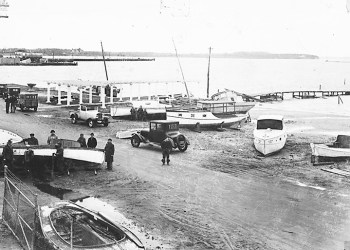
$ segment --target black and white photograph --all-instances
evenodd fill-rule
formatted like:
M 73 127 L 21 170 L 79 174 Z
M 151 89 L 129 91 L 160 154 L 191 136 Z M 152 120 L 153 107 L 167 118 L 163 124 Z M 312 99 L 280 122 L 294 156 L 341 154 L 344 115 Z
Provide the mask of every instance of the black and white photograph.
M 25 250 L 89 249 L 146 250 L 350 250 L 350 0 L 218 0 L 102 0 L 0 0 L 0 249 Z

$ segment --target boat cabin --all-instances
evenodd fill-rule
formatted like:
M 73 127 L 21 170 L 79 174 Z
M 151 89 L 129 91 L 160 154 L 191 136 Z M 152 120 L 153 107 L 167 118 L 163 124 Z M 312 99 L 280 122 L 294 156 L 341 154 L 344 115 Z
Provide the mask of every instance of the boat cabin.
M 261 130 L 266 129 L 279 130 L 283 130 L 283 116 L 275 115 L 262 115 L 264 116 L 259 116 L 259 118 L 257 120 L 257 127 L 258 131 L 260 128 Z
M 200 109 L 208 111 L 214 114 L 235 114 L 236 112 L 236 103 L 233 101 L 213 101 L 207 100 L 209 101 L 198 101 L 197 104 L 197 108 Z

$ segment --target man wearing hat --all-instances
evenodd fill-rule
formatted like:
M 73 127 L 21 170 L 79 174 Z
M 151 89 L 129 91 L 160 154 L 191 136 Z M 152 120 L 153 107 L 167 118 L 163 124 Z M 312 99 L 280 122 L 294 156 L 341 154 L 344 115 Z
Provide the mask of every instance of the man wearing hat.
M 107 168 L 108 170 L 112 170 L 113 158 L 115 151 L 114 145 L 111 138 L 109 138 L 104 149 L 105 155 L 105 162 L 107 162 Z
M 31 137 L 23 140 L 23 141 L 28 143 L 30 145 L 39 145 L 37 138 L 34 137 L 34 133 L 31 133 L 30 136 Z
M 55 145 L 55 144 L 58 139 L 57 135 L 56 135 L 54 130 L 51 130 L 50 134 L 51 133 L 47 140 L 47 144 L 50 145 Z
M 94 138 L 94 133 L 91 133 L 91 137 L 88 139 L 87 146 L 89 148 L 96 148 L 97 144 L 97 141 L 95 137 Z

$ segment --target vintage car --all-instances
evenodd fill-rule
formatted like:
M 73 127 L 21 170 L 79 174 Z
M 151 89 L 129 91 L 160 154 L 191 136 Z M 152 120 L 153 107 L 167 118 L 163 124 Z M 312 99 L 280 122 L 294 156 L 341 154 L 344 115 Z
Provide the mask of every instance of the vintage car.
M 90 128 L 94 127 L 98 124 L 101 124 L 107 127 L 109 122 L 108 117 L 103 115 L 102 113 L 98 111 L 98 107 L 82 105 L 80 105 L 79 109 L 75 111 L 70 111 L 69 116 L 70 114 L 71 122 L 74 124 L 76 124 L 78 120 L 86 122 L 87 124 Z
M 21 110 L 22 111 L 26 109 L 34 109 L 34 111 L 37 111 L 38 105 L 38 94 L 36 93 L 21 93 L 19 96 L 18 102 L 17 105 Z
M 149 129 L 140 130 L 132 135 L 131 139 L 131 143 L 133 147 L 139 147 L 141 142 L 146 143 L 151 143 L 160 145 L 160 144 L 166 137 L 170 137 L 173 141 L 173 148 L 178 148 L 182 152 L 186 151 L 187 148 L 190 144 L 188 140 L 184 135 L 179 132 L 179 122 L 174 121 L 160 120 L 154 120 L 149 122 Z

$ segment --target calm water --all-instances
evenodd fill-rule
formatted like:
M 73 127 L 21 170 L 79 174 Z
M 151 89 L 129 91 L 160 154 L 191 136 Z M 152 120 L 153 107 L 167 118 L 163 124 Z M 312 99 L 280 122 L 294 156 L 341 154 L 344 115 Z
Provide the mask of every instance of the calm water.
M 315 60 L 236 59 L 226 59 L 212 58 L 210 73 L 210 94 L 226 88 L 250 94 L 284 90 L 318 90 L 320 86 L 324 90 L 350 90 L 350 62 L 327 62 L 323 59 Z M 30 67 L 26 66 L 0 66 L 0 83 L 16 83 L 20 84 L 35 83 L 39 86 L 44 86 L 46 81 L 55 80 L 76 80 L 105 81 L 105 75 L 103 62 L 79 62 L 78 67 L 58 66 Z M 158 58 L 154 61 L 141 62 L 107 62 L 107 68 L 110 81 L 128 82 L 132 81 L 169 82 L 182 81 L 181 73 L 176 57 L 172 58 Z M 204 58 L 180 58 L 181 64 L 186 81 L 189 82 L 189 91 L 197 96 L 205 96 L 206 92 L 208 60 Z M 168 89 L 162 84 L 153 85 L 149 91 L 148 85 L 133 88 L 133 96 L 139 93 L 153 93 L 166 92 L 185 93 L 185 88 L 182 83 L 168 84 Z M 124 85 L 123 89 L 126 96 L 129 92 L 128 86 Z

